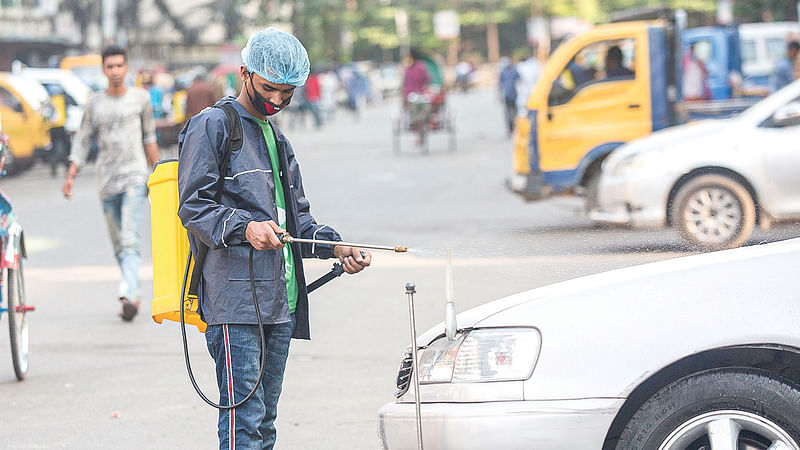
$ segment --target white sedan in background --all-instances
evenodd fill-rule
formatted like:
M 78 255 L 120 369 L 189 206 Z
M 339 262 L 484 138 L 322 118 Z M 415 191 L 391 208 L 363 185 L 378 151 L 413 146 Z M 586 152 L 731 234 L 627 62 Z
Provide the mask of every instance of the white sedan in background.
M 791 84 L 731 119 L 692 123 L 664 130 L 625 145 L 614 151 L 604 163 L 598 190 L 598 203 L 589 213 L 590 219 L 603 223 L 645 227 L 671 226 L 677 228 L 688 243 L 699 249 L 712 250 L 736 247 L 745 243 L 757 224 L 766 230 L 773 222 L 800 219 L 800 101 L 800 81 Z
M 446 338 L 442 324 L 418 337 L 419 364 L 422 430 L 425 449 L 701 450 L 800 450 L 800 284 L 800 239 L 679 258 L 585 277 L 525 292 L 479 306 L 457 315 L 458 331 L 453 341 Z M 414 390 L 409 388 L 412 358 L 407 356 L 399 370 L 397 400 L 383 405 L 378 414 L 378 431 L 383 449 L 416 449 Z

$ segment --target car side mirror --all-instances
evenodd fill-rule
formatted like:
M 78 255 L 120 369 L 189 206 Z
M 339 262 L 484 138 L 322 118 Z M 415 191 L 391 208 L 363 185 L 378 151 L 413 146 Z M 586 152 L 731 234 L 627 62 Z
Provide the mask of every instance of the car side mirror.
M 772 116 L 773 123 L 777 126 L 783 127 L 800 125 L 800 102 L 795 101 L 781 107 Z
M 15 102 L 13 106 L 13 110 L 16 112 L 24 114 L 24 109 L 22 104 L 18 102 Z

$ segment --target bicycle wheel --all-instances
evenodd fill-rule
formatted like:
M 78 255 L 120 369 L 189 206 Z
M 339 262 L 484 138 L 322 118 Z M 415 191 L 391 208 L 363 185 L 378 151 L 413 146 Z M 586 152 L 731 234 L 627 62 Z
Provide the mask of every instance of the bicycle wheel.
M 29 337 L 28 324 L 26 318 L 25 288 L 23 276 L 22 259 L 20 258 L 17 269 L 7 269 L 6 275 L 9 325 L 10 335 L 11 352 L 14 371 L 17 378 L 20 381 L 24 379 L 28 371 L 29 345 Z

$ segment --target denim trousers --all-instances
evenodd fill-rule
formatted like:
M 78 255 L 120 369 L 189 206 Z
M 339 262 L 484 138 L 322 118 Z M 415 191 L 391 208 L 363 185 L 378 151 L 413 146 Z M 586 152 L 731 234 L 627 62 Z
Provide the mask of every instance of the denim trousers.
M 147 195 L 147 187 L 143 185 L 135 185 L 129 187 L 124 191 L 118 194 L 102 197 L 102 204 L 108 230 L 112 243 L 116 259 L 122 274 L 119 287 L 118 296 L 133 301 L 138 300 L 140 296 L 139 287 L 139 271 L 141 263 L 141 231 Z
M 219 449 L 272 449 L 276 440 L 276 430 L 274 424 L 277 414 L 277 406 L 282 387 L 282 382 L 295 320 L 293 313 L 290 322 L 264 326 L 266 342 L 266 364 L 261 382 L 253 396 L 241 406 L 235 409 L 233 413 L 229 410 L 219 410 L 218 429 Z M 256 382 L 261 362 L 261 341 L 258 325 L 224 324 L 222 325 L 209 325 L 205 333 L 208 349 L 216 364 L 216 373 L 220 394 L 220 404 L 227 405 L 240 401 L 252 390 Z

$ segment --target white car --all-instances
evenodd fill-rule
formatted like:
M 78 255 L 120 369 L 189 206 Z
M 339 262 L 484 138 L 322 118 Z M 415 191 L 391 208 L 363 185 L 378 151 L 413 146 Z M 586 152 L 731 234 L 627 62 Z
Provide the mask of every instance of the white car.
M 45 68 L 25 68 L 20 72 L 24 76 L 36 80 L 44 86 L 51 95 L 58 94 L 63 94 L 65 99 L 66 115 L 64 127 L 68 134 L 72 135 L 79 129 L 80 125 L 86 105 L 93 91 L 82 82 L 80 78 L 71 71 L 61 69 Z
M 664 130 L 622 146 L 613 152 L 604 163 L 599 183 L 597 203 L 589 213 L 591 219 L 598 222 L 643 227 L 676 226 L 689 244 L 702 249 L 711 250 L 740 246 L 745 243 L 757 224 L 766 230 L 774 221 L 800 220 L 800 80 L 759 102 L 732 119 L 692 123 Z
M 800 291 L 796 282 L 800 267 L 800 239 L 685 257 L 608 272 L 538 288 L 488 303 L 457 315 L 458 335 L 450 342 L 441 324 L 418 337 L 422 432 L 425 449 L 567 449 L 571 450 L 642 449 L 685 450 L 800 449 Z M 405 358 L 398 375 L 398 399 L 383 406 L 378 413 L 378 431 L 383 449 L 416 449 L 414 390 L 409 388 L 411 357 Z

